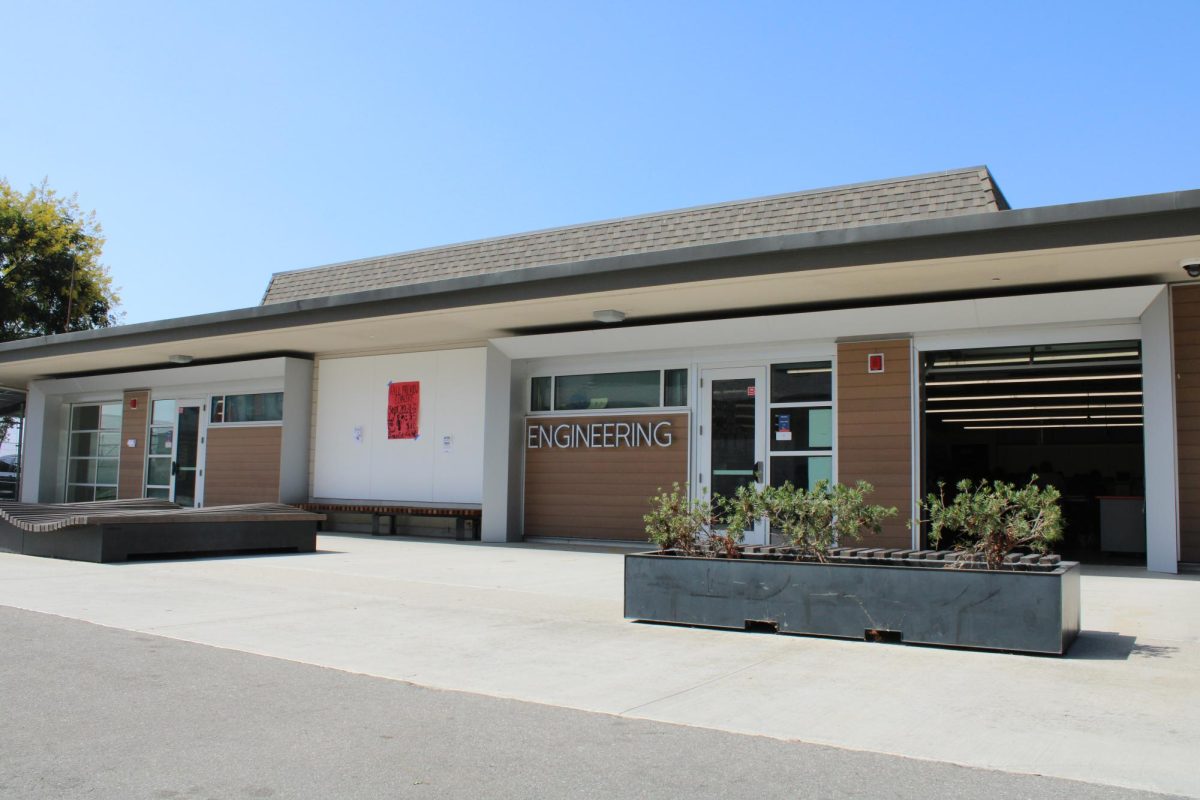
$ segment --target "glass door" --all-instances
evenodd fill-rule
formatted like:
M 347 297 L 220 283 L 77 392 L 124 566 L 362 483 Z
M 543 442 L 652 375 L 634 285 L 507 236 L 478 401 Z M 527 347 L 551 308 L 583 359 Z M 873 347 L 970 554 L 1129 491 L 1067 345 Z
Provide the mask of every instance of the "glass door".
M 702 408 L 699 433 L 697 485 L 702 496 L 710 498 L 719 495 L 731 498 L 742 485 L 762 486 L 765 455 L 765 367 L 748 368 L 703 370 L 701 374 Z M 753 530 L 746 532 L 745 541 L 749 544 L 766 544 L 766 526 L 759 522 Z
M 154 401 L 152 407 L 146 475 L 145 497 L 169 499 L 183 507 L 202 506 L 203 482 L 202 450 L 204 442 L 202 431 L 202 401 L 165 399 Z
M 200 493 L 199 480 L 199 464 L 201 416 L 201 404 L 197 401 L 181 401 L 178 408 L 175 436 L 176 445 L 172 481 L 172 500 L 179 505 L 187 507 L 199 506 Z

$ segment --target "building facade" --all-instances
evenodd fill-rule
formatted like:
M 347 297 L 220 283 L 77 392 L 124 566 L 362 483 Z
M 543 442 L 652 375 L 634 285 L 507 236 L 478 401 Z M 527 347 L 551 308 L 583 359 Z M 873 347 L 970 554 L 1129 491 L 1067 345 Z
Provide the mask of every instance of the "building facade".
M 921 546 L 918 499 L 960 479 L 1039 480 L 1062 490 L 1069 553 L 1091 559 L 1144 560 L 1149 569 L 1167 572 L 1200 560 L 1200 460 L 1193 451 L 1200 381 L 1200 285 L 1185 267 L 1200 263 L 1200 191 L 1011 210 L 987 168 L 972 168 L 536 232 L 275 275 L 261 307 L 0 344 L 0 386 L 26 393 L 20 494 L 30 503 L 157 495 L 185 504 L 315 501 L 483 508 L 482 539 L 498 542 L 535 538 L 639 541 L 648 497 L 676 482 L 695 495 L 729 494 L 744 483 L 871 482 L 874 500 L 901 510 L 879 539 L 880 546 Z M 770 532 L 758 528 L 747 539 L 766 543 Z

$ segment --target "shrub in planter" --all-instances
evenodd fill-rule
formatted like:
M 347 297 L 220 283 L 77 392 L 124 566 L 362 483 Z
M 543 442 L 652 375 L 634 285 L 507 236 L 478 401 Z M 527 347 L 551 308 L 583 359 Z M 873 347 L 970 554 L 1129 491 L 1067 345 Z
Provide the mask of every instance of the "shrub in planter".
M 883 520 L 896 514 L 898 509 L 866 504 L 866 498 L 873 490 L 871 484 L 861 481 L 852 487 L 820 480 L 811 491 L 788 483 L 778 487 L 741 486 L 732 498 L 691 499 L 675 483 L 671 492 L 662 491 L 651 500 L 652 511 L 644 517 L 648 536 L 661 550 L 696 556 L 736 558 L 745 532 L 763 518 L 796 548 L 800 557 L 824 561 L 833 546 L 859 539 L 863 531 L 879 532 Z
M 721 529 L 726 501 L 719 497 L 713 502 L 703 498 L 690 499 L 687 495 L 686 486 L 682 489 L 676 482 L 670 492 L 659 489 L 659 494 L 649 500 L 653 510 L 644 516 L 648 538 L 663 551 L 672 551 L 682 555 L 735 558 L 741 556 L 738 547 L 742 540 L 742 530 Z
M 939 494 L 931 494 L 920 504 L 928 516 L 930 542 L 939 547 L 944 537 L 952 537 L 951 547 L 967 557 L 958 561 L 961 566 L 982 561 L 991 569 L 999 568 L 1008 554 L 1020 548 L 1045 554 L 1062 536 L 1063 523 L 1059 504 L 1060 492 L 1052 486 L 1042 488 L 1036 485 L 1037 476 L 1033 475 L 1023 488 L 1001 481 L 982 481 L 977 485 L 970 480 L 960 481 L 956 487 L 958 492 L 950 503 L 945 502 L 945 484 L 939 484 Z
M 779 632 L 853 638 L 887 636 L 905 642 L 1057 654 L 1064 653 L 1079 631 L 1079 566 L 1074 562 L 1028 565 L 1020 569 L 955 569 L 956 561 L 893 550 L 880 557 L 828 556 L 832 543 L 856 539 L 865 531 L 878 530 L 881 522 L 897 511 L 867 504 L 870 486 L 820 485 L 809 491 L 789 486 L 758 491 L 748 487 L 731 498 L 690 502 L 676 485 L 673 492 L 659 493 L 646 528 L 661 550 L 625 556 L 625 616 L 630 619 L 737 629 L 773 629 Z M 939 536 L 983 520 L 1009 520 L 991 525 L 991 548 L 1004 553 L 1017 541 L 1034 548 L 1051 542 L 1057 525 L 1057 491 L 989 485 L 979 489 L 967 485 L 973 491 L 952 503 L 930 501 Z M 736 546 L 744 530 L 764 516 L 796 545 L 795 558 Z M 680 555 L 737 556 L 725 558 L 684 558 Z
M 873 490 L 873 485 L 859 480 L 853 487 L 821 480 L 810 491 L 786 482 L 780 487 L 767 486 L 760 490 L 750 487 L 741 487 L 734 501 L 730 503 L 729 528 L 739 535 L 757 519 L 765 518 L 773 531 L 780 533 L 796 548 L 800 557 L 824 561 L 832 547 L 860 539 L 864 531 L 879 534 L 882 521 L 897 514 L 897 508 L 868 504 L 865 499 Z

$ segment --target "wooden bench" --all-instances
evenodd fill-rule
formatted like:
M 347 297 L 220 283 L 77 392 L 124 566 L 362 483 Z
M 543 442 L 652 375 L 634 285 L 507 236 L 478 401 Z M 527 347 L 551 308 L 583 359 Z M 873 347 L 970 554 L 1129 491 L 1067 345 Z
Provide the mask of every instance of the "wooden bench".
M 482 512 L 482 508 L 458 506 L 364 503 L 329 501 L 313 501 L 298 505 L 304 510 L 322 514 L 337 513 L 351 513 L 371 515 L 371 534 L 375 536 L 397 534 L 397 517 L 404 516 L 449 517 L 455 518 L 455 539 L 460 540 L 478 539 Z M 380 530 L 381 517 L 389 517 L 388 533 L 384 535 Z

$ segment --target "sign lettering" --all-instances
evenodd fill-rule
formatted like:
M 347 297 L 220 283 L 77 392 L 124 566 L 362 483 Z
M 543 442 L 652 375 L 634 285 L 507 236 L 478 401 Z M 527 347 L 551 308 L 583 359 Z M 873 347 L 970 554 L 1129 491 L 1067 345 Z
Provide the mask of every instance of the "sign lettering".
M 548 449 L 670 447 L 673 441 L 672 425 L 671 421 L 644 422 L 599 421 L 588 423 L 556 423 L 527 424 L 527 449 Z

